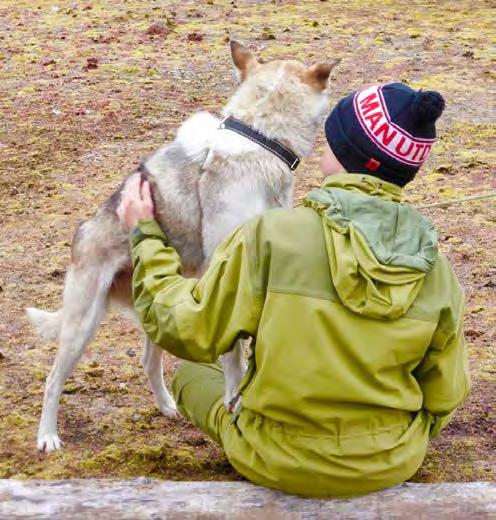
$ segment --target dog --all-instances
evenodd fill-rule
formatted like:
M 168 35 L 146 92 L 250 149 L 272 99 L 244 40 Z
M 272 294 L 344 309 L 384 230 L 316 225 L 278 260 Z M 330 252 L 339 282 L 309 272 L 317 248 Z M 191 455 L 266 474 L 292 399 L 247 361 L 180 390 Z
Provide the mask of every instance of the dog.
M 226 235 L 247 220 L 271 208 L 293 206 L 293 174 L 291 168 L 276 154 L 259 143 L 224 126 L 221 119 L 207 112 L 199 112 L 187 119 L 178 130 L 174 141 L 160 148 L 143 163 L 139 170 L 151 181 L 157 219 L 181 257 L 184 275 L 197 277 L 203 270 L 214 249 Z M 61 441 L 57 433 L 57 417 L 60 396 L 64 385 L 93 336 L 109 305 L 114 304 L 134 316 L 131 293 L 132 270 L 128 237 L 119 221 L 116 211 L 128 177 L 92 218 L 79 225 L 73 239 L 71 261 L 67 270 L 61 308 L 54 312 L 31 308 L 26 309 L 28 318 L 41 338 L 59 343 L 53 366 L 47 378 L 37 440 L 38 449 L 47 453 L 61 449 Z M 279 60 L 262 63 L 244 44 L 231 40 L 231 58 L 240 84 L 222 111 L 223 118 L 234 117 L 268 139 L 275 139 L 285 148 L 299 157 L 307 157 L 311 152 L 317 132 L 329 107 L 328 86 L 329 73 L 340 60 L 318 63 L 308 67 L 295 60 Z M 161 350 L 146 338 L 145 342 L 143 364 L 153 392 L 156 405 L 165 416 L 172 417 L 177 414 L 175 403 L 164 382 Z M 222 356 L 226 384 L 224 402 L 229 408 L 236 399 L 237 387 L 245 371 L 242 343 L 238 340 L 231 351 Z

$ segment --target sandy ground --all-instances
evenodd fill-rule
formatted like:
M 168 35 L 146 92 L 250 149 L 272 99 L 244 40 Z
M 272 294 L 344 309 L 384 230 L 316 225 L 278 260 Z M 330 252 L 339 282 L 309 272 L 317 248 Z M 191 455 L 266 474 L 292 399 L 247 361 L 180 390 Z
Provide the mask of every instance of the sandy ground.
M 0 477 L 36 478 L 153 476 L 176 479 L 239 479 L 220 451 L 185 420 L 169 421 L 154 410 L 152 398 L 140 364 L 142 338 L 139 332 L 121 317 L 110 314 L 64 390 L 59 417 L 65 451 L 48 456 L 36 453 L 35 438 L 45 379 L 57 348 L 52 344 L 42 345 L 33 335 L 22 312 L 27 305 L 56 308 L 60 298 L 71 238 L 77 222 L 91 216 L 127 173 L 132 172 L 142 158 L 172 136 L 177 125 L 193 111 L 204 108 L 216 113 L 234 87 L 227 42 L 230 34 L 250 44 L 263 58 L 295 57 L 309 63 L 339 56 L 344 60 L 333 73 L 332 90 L 333 100 L 367 83 L 400 80 L 416 87 L 439 89 L 447 99 L 447 109 L 438 126 L 440 139 L 421 175 L 406 190 L 406 199 L 418 205 L 494 190 L 495 134 L 494 32 L 489 1 L 272 1 L 208 1 L 155 2 L 151 0 L 65 2 L 33 0 L 3 0 L 0 4 L 0 100 L 2 112 L 0 144 Z M 496 268 L 494 253 L 496 213 L 493 201 L 482 200 L 442 209 L 423 209 L 438 227 L 441 249 L 450 258 L 466 292 L 466 332 L 474 390 L 442 437 L 433 443 L 415 482 L 495 480 L 495 304 Z M 298 197 L 318 181 L 316 155 L 296 170 Z M 167 356 L 166 372 L 169 377 L 175 362 Z

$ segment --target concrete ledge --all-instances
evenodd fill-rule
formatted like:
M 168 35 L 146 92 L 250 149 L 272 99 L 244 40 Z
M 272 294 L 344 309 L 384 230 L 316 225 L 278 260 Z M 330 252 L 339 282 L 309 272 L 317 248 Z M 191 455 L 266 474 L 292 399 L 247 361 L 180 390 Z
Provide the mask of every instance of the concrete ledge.
M 34 481 L 0 480 L 0 519 L 101 519 L 189 519 L 208 518 L 249 519 L 262 518 L 273 519 L 286 518 L 290 519 L 333 518 L 353 519 L 444 518 L 457 519 L 496 518 L 496 484 L 487 482 L 427 484 L 406 484 L 369 495 L 348 500 L 326 500 L 304 499 L 255 486 L 246 482 L 185 482 L 165 481 L 140 478 L 131 480 L 88 480 Z

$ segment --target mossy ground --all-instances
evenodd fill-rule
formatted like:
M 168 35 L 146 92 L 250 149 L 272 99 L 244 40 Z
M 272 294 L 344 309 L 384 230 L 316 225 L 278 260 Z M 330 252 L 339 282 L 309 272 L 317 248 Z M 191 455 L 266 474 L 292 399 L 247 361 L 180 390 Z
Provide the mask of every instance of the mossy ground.
M 48 456 L 36 453 L 35 438 L 45 379 L 57 347 L 38 343 L 27 324 L 22 309 L 29 304 L 54 309 L 59 301 L 72 233 L 77 222 L 89 216 L 143 157 L 172 136 L 177 125 L 195 109 L 218 110 L 234 87 L 226 39 L 230 34 L 252 45 L 265 57 L 297 57 L 308 62 L 341 56 L 343 61 L 333 74 L 333 100 L 369 82 L 401 80 L 418 87 L 439 89 L 446 97 L 447 109 L 439 124 L 440 140 L 419 178 L 405 191 L 413 204 L 423 204 L 494 189 L 495 140 L 494 113 L 494 39 L 490 1 L 282 1 L 265 2 L 220 0 L 156 2 L 145 0 L 81 1 L 4 0 L 0 6 L 0 79 L 2 122 L 0 133 L 0 219 L 2 223 L 0 261 L 0 477 L 40 478 L 152 476 L 177 479 L 239 479 L 220 451 L 185 420 L 169 421 L 156 412 L 140 363 L 142 337 L 120 316 L 109 316 L 66 387 L 59 415 L 60 433 L 65 443 L 65 451 Z M 467 293 L 466 330 L 473 380 L 473 393 L 441 438 L 433 443 L 415 481 L 458 481 L 495 478 L 495 303 L 496 267 L 494 253 L 496 214 L 493 201 L 483 200 L 447 208 L 425 210 L 439 229 L 441 247 L 452 262 Z M 297 196 L 318 183 L 317 159 L 322 139 L 314 156 L 297 170 Z M 146 34 L 153 23 L 161 23 L 169 34 Z M 174 360 L 166 358 L 166 376 L 173 372 Z

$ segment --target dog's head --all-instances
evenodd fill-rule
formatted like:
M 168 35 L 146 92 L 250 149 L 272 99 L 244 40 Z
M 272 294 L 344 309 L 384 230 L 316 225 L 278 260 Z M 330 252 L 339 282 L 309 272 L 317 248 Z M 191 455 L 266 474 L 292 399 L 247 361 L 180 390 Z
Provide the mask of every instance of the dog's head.
M 277 60 L 263 63 L 245 46 L 238 42 L 232 40 L 230 45 L 232 58 L 240 85 L 224 109 L 223 114 L 227 116 L 231 115 L 251 125 L 269 137 L 278 139 L 291 148 L 300 156 L 308 156 L 311 151 L 317 132 L 320 127 L 324 117 L 329 111 L 328 79 L 331 71 L 340 59 L 315 64 L 309 67 L 296 60 Z

